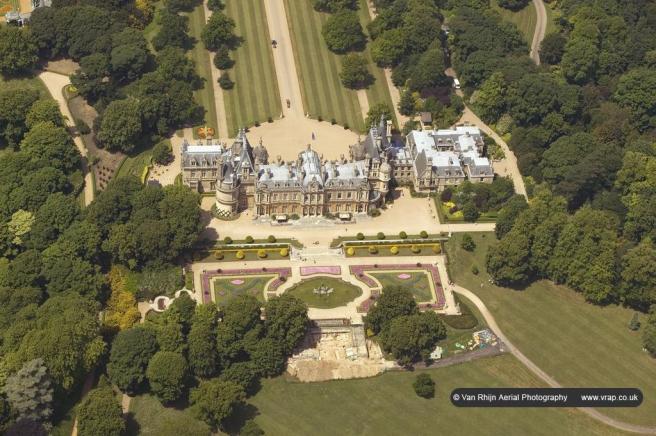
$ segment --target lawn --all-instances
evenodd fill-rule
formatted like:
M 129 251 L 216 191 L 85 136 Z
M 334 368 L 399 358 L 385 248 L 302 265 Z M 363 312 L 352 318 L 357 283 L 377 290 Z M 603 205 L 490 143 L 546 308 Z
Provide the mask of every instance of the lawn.
M 189 435 L 198 436 L 205 435 L 209 436 L 211 432 L 210 428 L 204 423 L 194 418 L 188 410 L 178 410 L 170 407 L 166 408 L 162 406 L 159 400 L 152 396 L 148 395 L 143 395 L 132 398 L 129 409 L 127 430 L 125 435 L 134 436 L 172 436 Z
M 244 39 L 243 43 L 232 55 L 236 65 L 229 72 L 231 79 L 236 83 L 232 90 L 224 91 L 225 107 L 230 137 L 235 137 L 239 128 L 251 126 L 257 123 L 267 122 L 268 118 L 275 119 L 279 117 L 282 110 L 273 59 L 271 43 L 263 0 L 228 0 L 226 4 L 225 13 L 236 21 L 236 33 Z
M 343 306 L 352 301 L 362 294 L 362 290 L 358 287 L 339 279 L 322 276 L 304 280 L 285 292 L 297 297 L 306 303 L 310 307 L 324 309 L 333 308 Z M 314 294 L 314 291 L 323 285 L 329 289 L 333 289 L 332 293 L 325 295 Z
M 249 401 L 259 409 L 259 414 L 255 419 L 265 432 L 272 435 L 433 435 L 437 434 L 458 435 L 602 435 L 619 434 L 575 410 L 562 409 L 482 408 L 457 408 L 451 405 L 448 394 L 457 387 L 535 387 L 544 386 L 510 354 L 438 369 L 410 372 L 389 372 L 373 378 L 312 383 L 297 383 L 282 377 L 263 380 L 261 391 Z M 413 392 L 412 383 L 417 373 L 428 372 L 436 382 L 436 397 L 428 400 L 420 398 Z
M 264 302 L 264 292 L 269 282 L 277 276 L 273 273 L 268 275 L 221 278 L 214 279 L 214 300 L 217 304 L 221 305 L 240 295 L 250 295 L 256 297 L 259 301 Z M 231 283 L 234 281 L 243 281 L 243 283 Z
M 521 292 L 492 285 L 486 272 L 484 260 L 487 248 L 495 239 L 492 233 L 471 233 L 477 246 L 472 254 L 460 248 L 461 234 L 455 234 L 447 246 L 451 279 L 474 292 L 482 299 L 496 318 L 502 330 L 517 347 L 543 370 L 565 386 L 610 387 L 635 387 L 643 390 L 644 402 L 639 408 L 602 409 L 602 413 L 617 419 L 635 424 L 655 426 L 656 422 L 656 362 L 642 351 L 641 332 L 631 332 L 627 326 L 634 312 L 628 309 L 614 305 L 602 307 L 586 303 L 581 296 L 568 288 L 545 281 L 538 281 Z M 477 275 L 471 274 L 471 266 L 476 264 L 481 272 Z
M 532 2 L 518 12 L 514 12 L 510 10 L 503 8 L 498 5 L 497 0 L 491 0 L 491 8 L 499 13 L 504 21 L 510 22 L 516 25 L 518 29 L 523 36 L 525 41 L 530 45 L 532 42 L 537 20 L 537 14 L 534 6 Z M 548 5 L 544 6 L 549 9 Z
M 205 111 L 205 125 L 214 128 L 216 136 L 225 134 L 225 132 L 218 132 L 217 121 L 217 110 L 215 104 L 215 100 L 211 70 L 211 64 L 210 53 L 206 49 L 201 40 L 201 34 L 206 22 L 203 4 L 201 3 L 188 15 L 189 19 L 190 36 L 196 40 L 193 50 L 189 53 L 195 63 L 197 72 L 203 81 L 204 88 L 194 91 L 194 97 L 197 103 L 204 107 Z M 196 133 L 196 129 L 194 129 L 194 136 Z
M 50 94 L 44 83 L 38 77 L 24 78 L 19 78 L 5 79 L 0 74 L 0 91 L 20 89 L 26 89 L 35 90 L 39 91 L 42 97 L 51 98 Z
M 369 70 L 375 78 L 375 82 L 366 90 L 369 106 L 371 107 L 379 103 L 384 103 L 388 106 L 392 113 L 392 120 L 397 128 L 403 127 L 398 125 L 394 112 L 394 106 L 389 92 L 389 88 L 383 70 L 374 63 L 369 48 L 369 44 L 363 53 L 369 64 Z M 358 12 L 363 28 L 367 34 L 367 25 L 371 20 L 367 6 L 367 0 L 359 0 L 359 10 Z
M 434 197 L 435 207 L 438 212 L 438 216 L 441 223 L 456 222 L 465 222 L 463 212 L 461 209 L 451 214 L 450 209 L 456 204 L 452 202 L 442 202 L 438 197 Z M 495 222 L 498 215 L 498 211 L 489 211 L 487 212 L 481 212 L 479 218 L 474 222 Z
M 373 273 L 369 272 L 369 274 L 380 282 L 383 288 L 390 286 L 399 286 L 410 290 L 417 302 L 430 302 L 435 300 L 431 287 L 429 279 L 426 272 L 409 272 Z M 399 278 L 399 276 L 404 274 L 409 276 L 411 276 L 405 279 Z
M 364 133 L 364 123 L 356 92 L 343 87 L 339 78 L 339 73 L 341 69 L 341 58 L 327 48 L 321 33 L 322 25 L 328 19 L 328 14 L 316 12 L 309 0 L 285 0 L 285 6 L 294 47 L 294 56 L 299 77 L 305 110 L 314 118 L 322 117 L 325 121 L 329 121 L 334 118 L 337 123 L 358 132 Z
M 143 29 L 144 37 L 148 42 L 150 48 L 154 53 L 154 49 L 152 46 L 152 40 L 159 31 L 161 27 L 158 21 L 160 13 L 164 6 L 162 1 L 158 1 L 153 4 L 154 8 L 154 12 L 152 21 Z
M 149 148 L 131 156 L 127 156 L 120 165 L 115 177 L 117 178 L 121 177 L 134 176 L 141 179 L 145 167 L 149 166 L 152 162 L 152 148 Z

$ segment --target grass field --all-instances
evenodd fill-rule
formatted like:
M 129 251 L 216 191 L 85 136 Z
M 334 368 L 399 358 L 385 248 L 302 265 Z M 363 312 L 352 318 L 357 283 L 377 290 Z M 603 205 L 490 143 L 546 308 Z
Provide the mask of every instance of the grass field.
M 214 280 L 214 284 L 215 302 L 220 305 L 223 304 L 240 295 L 250 295 L 256 297 L 259 301 L 264 302 L 264 292 L 267 284 L 271 279 L 277 277 L 274 275 L 264 275 L 260 276 L 250 277 L 246 276 L 237 278 L 220 278 Z M 240 284 L 230 283 L 235 280 L 243 280 L 244 283 Z
M 204 9 L 201 2 L 188 16 L 189 20 L 190 36 L 194 38 L 196 42 L 193 49 L 190 51 L 190 55 L 195 63 L 197 72 L 204 83 L 204 88 L 194 91 L 194 97 L 197 103 L 205 108 L 205 121 L 204 125 L 214 128 L 216 136 L 225 134 L 225 132 L 218 132 L 217 119 L 217 110 L 215 104 L 215 100 L 211 70 L 211 63 L 210 54 L 206 49 L 201 40 L 201 32 L 206 23 Z M 194 129 L 195 136 L 197 129 Z
M 586 303 L 581 296 L 568 288 L 545 281 L 537 282 L 522 291 L 516 291 L 491 285 L 488 281 L 484 260 L 487 248 L 494 240 L 494 234 L 471 233 L 477 246 L 472 254 L 460 248 L 461 234 L 455 234 L 447 246 L 451 279 L 474 292 L 481 298 L 496 318 L 502 330 L 517 347 L 543 370 L 565 386 L 574 387 L 635 387 L 641 389 L 644 395 L 644 403 L 638 408 L 603 409 L 601 413 L 630 423 L 656 426 L 656 361 L 642 351 L 641 332 L 633 332 L 626 328 L 634 312 L 628 309 L 613 305 L 602 307 Z M 471 265 L 476 264 L 481 272 L 477 275 L 471 274 Z
M 510 22 L 516 25 L 523 36 L 525 41 L 530 45 L 532 41 L 537 19 L 537 15 L 534 4 L 530 3 L 520 11 L 516 12 L 503 8 L 498 5 L 497 0 L 491 0 L 491 8 L 499 13 L 504 21 Z M 549 10 L 549 6 L 545 7 Z
M 411 276 L 405 280 L 398 277 L 402 273 L 397 272 L 389 273 L 369 273 L 369 274 L 380 282 L 383 288 L 390 286 L 399 286 L 410 290 L 417 302 L 429 302 L 434 300 L 433 294 L 431 290 L 429 279 L 426 272 L 411 272 L 403 273 Z
M 427 371 L 436 383 L 436 397 L 429 400 L 419 398 L 411 387 L 417 372 L 389 372 L 374 378 L 313 383 L 291 382 L 282 377 L 263 381 L 263 388 L 251 401 L 261 413 L 255 419 L 267 435 L 434 435 L 438 434 L 451 435 L 597 435 L 618 434 L 574 410 L 505 408 L 499 409 L 475 408 L 464 409 L 451 406 L 449 393 L 456 387 L 495 387 L 542 386 L 533 376 L 509 354 Z
M 392 112 L 393 122 L 397 128 L 403 127 L 398 125 L 394 112 L 394 108 L 384 73 L 385 72 L 373 62 L 369 48 L 369 44 L 363 53 L 369 63 L 369 69 L 376 81 L 366 90 L 369 106 L 371 107 L 379 103 L 385 103 Z M 368 0 L 359 0 L 359 17 L 366 34 L 367 24 L 371 21 L 366 2 Z
M 236 33 L 244 39 L 243 43 L 232 55 L 236 65 L 229 72 L 231 79 L 236 83 L 232 90 L 224 91 L 225 107 L 230 137 L 235 137 L 239 128 L 251 126 L 257 122 L 262 123 L 266 122 L 270 116 L 273 120 L 279 117 L 282 110 L 271 48 L 271 38 L 269 34 L 263 0 L 227 0 L 225 12 L 236 21 Z
M 334 118 L 339 125 L 347 126 L 352 130 L 363 133 L 364 129 L 364 123 L 356 92 L 343 87 L 339 79 L 339 73 L 341 69 L 341 60 L 339 56 L 331 52 L 327 47 L 321 34 L 322 25 L 328 18 L 327 14 L 317 12 L 313 9 L 310 1 L 298 0 L 285 0 L 285 6 L 294 47 L 294 56 L 299 77 L 305 110 L 314 118 L 322 117 L 325 121 L 329 121 Z
M 51 98 L 50 94 L 44 83 L 37 77 L 28 78 L 4 79 L 0 74 L 0 91 L 20 89 L 33 89 L 37 90 L 41 93 L 41 97 Z
M 170 436 L 191 435 L 198 436 L 205 435 L 209 436 L 211 432 L 210 428 L 204 423 L 193 417 L 188 410 L 178 410 L 170 407 L 164 408 L 157 398 L 149 395 L 142 395 L 131 398 L 126 435 L 133 436 Z
M 158 32 L 161 27 L 158 21 L 159 15 L 164 6 L 162 1 L 158 1 L 153 4 L 154 8 L 154 13 L 152 21 L 145 27 L 143 33 L 145 38 L 148 42 L 151 51 L 155 51 L 152 45 L 152 40 Z
M 333 308 L 345 305 L 353 300 L 362 294 L 362 290 L 358 287 L 339 279 L 328 277 L 315 277 L 303 281 L 285 292 L 295 296 L 302 300 L 310 307 L 324 309 Z M 319 295 L 314 293 L 314 289 L 318 288 L 323 285 L 334 290 L 332 293 L 327 295 Z

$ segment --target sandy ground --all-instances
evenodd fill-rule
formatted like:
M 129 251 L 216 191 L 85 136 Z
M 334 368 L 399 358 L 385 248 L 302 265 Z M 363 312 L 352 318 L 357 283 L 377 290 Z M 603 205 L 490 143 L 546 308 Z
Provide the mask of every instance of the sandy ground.
M 283 160 L 295 160 L 300 152 L 304 150 L 308 144 L 327 160 L 339 159 L 342 154 L 348 158 L 349 145 L 355 144 L 359 138 L 357 134 L 338 125 L 332 125 L 328 122 L 320 122 L 314 119 L 304 118 L 285 117 L 272 123 L 265 123 L 258 127 L 250 127 L 248 135 L 252 144 L 257 144 L 261 138 L 269 153 L 270 160 L 275 160 L 276 156 L 281 156 Z M 313 132 L 316 139 L 312 140 Z
M 45 65 L 45 70 L 48 71 L 69 76 L 76 72 L 79 68 L 79 64 L 71 59 L 59 59 L 61 60 L 50 61 Z
M 172 153 L 175 159 L 169 164 L 164 166 L 155 164 L 149 174 L 148 181 L 155 181 L 164 186 L 170 185 L 174 184 L 176 176 L 181 173 L 181 148 L 182 142 L 186 139 L 190 144 L 194 144 L 197 142 L 193 138 L 193 128 L 187 128 L 183 130 L 183 137 L 178 137 L 177 135 L 173 135 L 170 139 L 172 147 Z
M 369 103 L 366 91 L 366 89 L 361 89 L 357 90 L 357 95 L 358 101 L 360 106 L 363 119 L 366 120 L 368 114 L 369 108 Z
M 62 92 L 63 88 L 70 83 L 69 77 L 64 75 L 58 74 L 51 72 L 42 72 L 39 76 L 42 81 L 46 86 L 51 95 L 59 104 L 60 110 L 66 119 L 66 123 L 69 128 L 74 128 L 73 118 L 68 108 L 68 106 Z M 73 136 L 74 142 L 83 158 L 82 162 L 85 184 L 84 192 L 85 201 L 85 205 L 90 204 L 93 200 L 94 196 L 93 181 L 89 171 L 86 157 L 87 155 L 87 150 L 79 136 Z
M 439 222 L 432 199 L 426 198 L 412 198 L 407 189 L 403 189 L 401 197 L 397 198 L 393 204 L 389 204 L 379 217 L 358 216 L 355 223 L 339 224 L 332 222 L 325 224 L 311 224 L 273 225 L 254 220 L 250 210 L 243 213 L 236 221 L 225 221 L 214 219 L 210 221 L 204 235 L 208 239 L 222 238 L 229 235 L 234 239 L 243 238 L 248 235 L 258 238 L 265 238 L 272 233 L 280 238 L 296 238 L 307 246 L 313 245 L 315 241 L 326 248 L 335 237 L 353 235 L 360 231 L 366 234 L 373 234 L 380 231 L 392 235 L 397 235 L 402 229 L 409 234 L 417 234 L 423 230 L 431 233 L 469 231 L 494 231 L 494 223 L 471 223 L 443 224 Z M 209 211 L 215 200 L 214 197 L 204 197 L 202 203 L 202 209 Z

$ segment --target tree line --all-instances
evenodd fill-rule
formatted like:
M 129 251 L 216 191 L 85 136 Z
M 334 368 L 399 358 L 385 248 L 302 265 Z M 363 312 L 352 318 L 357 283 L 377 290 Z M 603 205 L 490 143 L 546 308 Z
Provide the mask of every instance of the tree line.
M 620 303 L 645 312 L 656 303 L 656 258 L 654 209 L 656 149 L 654 142 L 656 106 L 656 74 L 653 69 L 656 52 L 656 5 L 639 1 L 590 2 L 574 0 L 560 3 L 562 14 L 556 31 L 546 36 L 540 47 L 541 67 L 529 62 L 525 47 L 485 3 L 472 1 L 456 9 L 449 22 L 452 59 L 470 102 L 481 118 L 494 125 L 499 133 L 510 136 L 509 145 L 517 156 L 519 168 L 526 179 L 530 198 L 528 205 L 515 201 L 500 210 L 496 231 L 499 241 L 487 255 L 487 268 L 497 283 L 520 288 L 533 280 L 544 278 L 565 284 L 582 293 L 588 301 L 598 304 Z M 653 319 L 644 330 L 653 332 Z M 650 350 L 656 355 L 653 337 Z

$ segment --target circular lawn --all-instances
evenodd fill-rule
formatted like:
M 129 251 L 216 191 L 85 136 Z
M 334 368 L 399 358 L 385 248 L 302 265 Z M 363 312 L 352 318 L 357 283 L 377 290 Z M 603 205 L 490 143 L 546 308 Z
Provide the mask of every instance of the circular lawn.
M 285 292 L 295 296 L 305 302 L 308 306 L 313 308 L 328 309 L 343 306 L 352 301 L 362 294 L 362 290 L 358 287 L 339 279 L 321 276 L 305 280 Z M 324 293 L 315 293 L 315 289 L 321 288 L 323 287 Z M 329 290 L 333 290 L 330 292 L 325 292 Z

